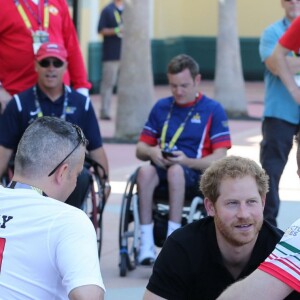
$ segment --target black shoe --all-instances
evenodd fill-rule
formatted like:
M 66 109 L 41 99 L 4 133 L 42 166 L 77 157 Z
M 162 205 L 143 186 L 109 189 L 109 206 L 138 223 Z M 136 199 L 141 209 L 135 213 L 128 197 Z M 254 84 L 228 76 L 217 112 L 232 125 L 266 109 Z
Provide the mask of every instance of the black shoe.
M 111 117 L 109 116 L 101 116 L 100 119 L 103 120 L 111 120 Z

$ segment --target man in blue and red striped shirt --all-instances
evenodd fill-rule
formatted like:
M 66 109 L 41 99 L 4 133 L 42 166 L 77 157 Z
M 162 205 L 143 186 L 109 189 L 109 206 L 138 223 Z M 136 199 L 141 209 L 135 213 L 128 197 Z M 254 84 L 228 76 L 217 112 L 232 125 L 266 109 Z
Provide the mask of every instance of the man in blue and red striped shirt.
M 219 103 L 198 92 L 201 79 L 197 62 L 188 55 L 182 54 L 173 58 L 169 64 L 167 74 L 172 96 L 159 100 L 154 106 L 144 127 L 139 140 L 136 153 L 137 157 L 144 161 L 150 160 L 151 164 L 142 166 L 138 173 L 137 181 L 139 196 L 141 231 L 141 243 L 138 261 L 142 264 L 147 265 L 154 263 L 155 257 L 152 215 L 152 201 L 154 190 L 159 186 L 164 186 L 168 188 L 170 208 L 167 235 L 170 235 L 173 231 L 181 226 L 182 210 L 186 188 L 197 186 L 201 174 L 212 162 L 225 156 L 231 145 L 230 135 L 227 117 L 223 108 Z

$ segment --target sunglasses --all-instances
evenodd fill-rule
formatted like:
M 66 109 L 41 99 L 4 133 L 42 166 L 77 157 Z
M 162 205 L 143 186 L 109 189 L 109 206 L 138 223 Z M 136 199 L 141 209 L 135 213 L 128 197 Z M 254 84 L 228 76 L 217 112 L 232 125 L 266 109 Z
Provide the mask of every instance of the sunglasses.
M 48 174 L 48 177 L 52 176 L 63 163 L 64 162 L 68 159 L 71 155 L 79 146 L 81 144 L 85 146 L 89 145 L 88 144 L 88 140 L 85 137 L 80 127 L 74 124 L 72 126 L 75 128 L 78 136 L 78 143 L 70 153 Z
M 64 62 L 58 59 L 52 60 L 48 59 L 44 59 L 38 62 L 41 67 L 43 68 L 47 68 L 51 65 L 55 67 L 55 68 L 59 68 L 63 66 L 64 64 Z

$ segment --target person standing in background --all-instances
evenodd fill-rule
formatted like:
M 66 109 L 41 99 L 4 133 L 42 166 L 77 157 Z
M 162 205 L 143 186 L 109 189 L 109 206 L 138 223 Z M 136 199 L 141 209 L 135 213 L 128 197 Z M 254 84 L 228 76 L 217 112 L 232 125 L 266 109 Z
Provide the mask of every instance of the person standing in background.
M 270 179 L 270 189 L 267 195 L 264 216 L 266 220 L 276 226 L 276 218 L 278 214 L 280 202 L 279 195 L 279 184 L 281 176 L 288 159 L 289 154 L 293 144 L 293 138 L 298 132 L 300 121 L 300 106 L 295 101 L 284 84 L 278 76 L 279 71 L 276 65 L 273 52 L 278 41 L 288 28 L 293 21 L 300 15 L 300 1 L 296 0 L 281 0 L 281 5 L 285 14 L 284 18 L 267 27 L 264 31 L 260 40 L 259 51 L 262 62 L 266 65 L 264 78 L 265 84 L 265 104 L 262 127 L 262 139 L 260 151 L 260 161 L 262 166 L 266 171 Z M 287 57 L 287 61 L 291 70 L 295 73 L 300 70 L 300 59 L 296 58 L 291 52 Z
M 122 17 L 123 8 L 124 8 L 123 0 L 114 0 L 103 9 L 100 16 L 98 27 L 98 33 L 103 36 L 102 57 L 102 78 L 100 90 L 101 98 L 101 105 L 100 118 L 103 120 L 110 120 L 111 118 L 110 111 L 113 89 L 117 82 L 120 65 L 121 46 L 121 42 L 123 30 Z
M 64 78 L 65 84 L 74 86 L 72 87 L 86 96 L 91 85 L 87 80 L 87 74 L 82 55 L 75 28 L 69 13 L 68 5 L 66 0 L 0 0 L 0 87 L 0 102 L 3 110 L 13 95 L 27 89 L 35 84 L 37 80 L 37 74 L 34 68 L 34 56 L 42 43 L 51 42 L 63 44 L 68 53 L 68 71 Z

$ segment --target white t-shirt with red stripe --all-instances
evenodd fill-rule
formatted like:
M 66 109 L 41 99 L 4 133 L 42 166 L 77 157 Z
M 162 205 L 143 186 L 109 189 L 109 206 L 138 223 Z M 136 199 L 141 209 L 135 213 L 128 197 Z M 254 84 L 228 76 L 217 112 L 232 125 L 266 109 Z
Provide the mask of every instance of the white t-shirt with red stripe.
M 289 286 L 298 292 L 300 292 L 300 219 L 299 219 L 291 225 L 287 230 L 281 240 L 276 246 L 273 252 L 269 256 L 259 267 L 259 269 L 275 277 Z
M 90 284 L 99 286 L 104 289 L 99 263 L 95 230 L 92 223 L 84 212 L 76 208 L 54 199 L 40 195 L 37 191 L 30 189 L 8 189 L 0 186 L 0 299 L 55 299 L 59 300 L 68 299 L 68 295 L 74 288 Z

